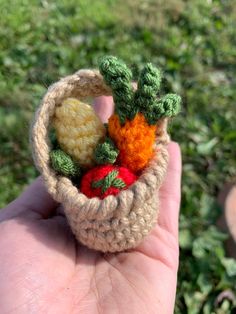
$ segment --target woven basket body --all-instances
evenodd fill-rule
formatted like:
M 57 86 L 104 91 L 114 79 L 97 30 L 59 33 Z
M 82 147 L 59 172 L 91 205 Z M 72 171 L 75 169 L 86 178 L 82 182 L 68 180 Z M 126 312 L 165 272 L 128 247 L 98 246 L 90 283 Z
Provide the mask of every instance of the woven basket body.
M 149 165 L 143 172 L 137 181 L 127 189 L 122 191 L 116 196 L 111 195 L 102 200 L 95 198 L 88 198 L 78 190 L 68 178 L 57 175 L 51 167 L 49 154 L 51 149 L 50 142 L 48 136 L 53 116 L 57 105 L 61 104 L 63 100 L 69 97 L 74 97 L 81 99 L 88 97 L 95 97 L 103 95 L 111 95 L 111 91 L 105 84 L 102 77 L 98 71 L 88 70 L 81 70 L 73 75 L 65 77 L 50 87 L 36 113 L 31 132 L 31 140 L 34 160 L 37 167 L 44 179 L 47 189 L 54 199 L 63 205 L 67 219 L 76 238 L 82 243 L 90 248 L 105 252 L 117 252 L 132 248 L 138 245 L 142 240 L 150 231 L 157 222 L 158 210 L 159 206 L 158 199 L 158 191 L 163 181 L 166 172 L 168 161 L 168 154 L 166 148 L 169 138 L 166 130 L 167 124 L 167 120 L 160 121 L 157 133 L 157 139 L 154 156 Z

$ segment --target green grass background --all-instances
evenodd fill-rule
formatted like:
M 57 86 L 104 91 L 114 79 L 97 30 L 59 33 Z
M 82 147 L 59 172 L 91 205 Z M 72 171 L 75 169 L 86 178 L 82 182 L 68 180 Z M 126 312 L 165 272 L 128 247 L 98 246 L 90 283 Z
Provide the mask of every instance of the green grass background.
M 105 54 L 114 54 L 124 59 L 132 68 L 136 74 L 146 61 L 151 61 L 164 70 L 166 78 L 163 87 L 166 92 L 171 91 L 181 94 L 183 101 L 182 113 L 173 122 L 170 127 L 172 138 L 180 143 L 183 156 L 183 176 L 182 201 L 180 219 L 180 245 L 181 249 L 177 299 L 175 313 L 201 313 L 232 313 L 236 303 L 234 298 L 225 298 L 220 302 L 219 297 L 223 291 L 230 290 L 235 294 L 236 282 L 236 261 L 225 256 L 224 242 L 227 237 L 215 228 L 215 222 L 220 212 L 215 200 L 218 193 L 225 182 L 233 180 L 236 175 L 235 145 L 236 135 L 236 2 L 227 0 L 218 1 L 208 0 L 125 0 L 69 0 L 52 1 L 20 0 L 0 0 L 1 17 L 0 22 L 0 206 L 3 206 L 16 197 L 28 183 L 32 181 L 37 174 L 32 162 L 28 138 L 30 122 L 33 113 L 48 86 L 61 77 L 72 73 L 80 68 L 96 67 L 98 59 Z

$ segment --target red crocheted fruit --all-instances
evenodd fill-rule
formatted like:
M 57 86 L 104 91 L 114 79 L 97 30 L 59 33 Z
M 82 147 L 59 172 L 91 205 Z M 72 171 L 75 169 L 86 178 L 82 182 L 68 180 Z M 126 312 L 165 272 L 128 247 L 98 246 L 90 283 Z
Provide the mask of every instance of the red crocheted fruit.
M 136 181 L 137 176 L 128 169 L 124 167 L 121 167 L 108 164 L 109 165 L 104 165 L 98 166 L 89 170 L 83 177 L 81 181 L 80 189 L 83 194 L 90 198 L 94 197 L 98 197 L 102 199 L 109 195 L 117 195 L 120 191 L 125 189 Z

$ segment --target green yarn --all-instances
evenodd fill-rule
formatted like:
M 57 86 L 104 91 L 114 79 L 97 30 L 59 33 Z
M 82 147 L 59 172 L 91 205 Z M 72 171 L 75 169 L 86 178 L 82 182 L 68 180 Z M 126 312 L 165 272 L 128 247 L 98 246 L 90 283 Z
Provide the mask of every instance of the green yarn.
M 139 77 L 137 90 L 135 93 L 135 106 L 137 106 L 138 110 L 143 113 L 147 112 L 154 104 L 156 100 L 157 92 L 159 91 L 161 82 L 161 72 L 154 66 L 150 63 L 147 63 L 146 65 L 141 72 Z
M 166 117 L 171 117 L 176 115 L 180 112 L 181 97 L 175 94 L 168 94 L 164 96 L 160 100 L 156 100 L 152 106 L 151 106 L 150 110 L 144 113 L 146 119 L 150 125 L 155 125 L 157 122 L 157 120 Z
M 121 179 L 119 178 L 115 178 L 112 183 L 112 186 L 120 189 L 127 187 L 126 186 L 125 182 Z
M 134 93 L 133 88 L 131 84 L 132 73 L 130 69 L 126 65 L 126 64 L 117 58 L 113 56 L 107 56 L 102 58 L 99 65 L 99 69 L 107 85 L 111 87 L 114 101 L 116 105 L 115 110 L 120 119 L 121 124 L 124 124 L 126 119 L 130 119 L 134 116 L 134 112 L 133 101 Z
M 49 133 L 49 137 L 50 141 L 51 144 L 53 149 L 57 149 L 59 148 L 59 144 L 58 143 L 55 129 L 51 129 Z
M 138 84 L 136 92 L 134 92 L 131 83 L 132 73 L 125 64 L 114 56 L 107 56 L 102 59 L 99 65 L 100 72 L 102 74 L 107 85 L 111 87 L 115 104 L 115 112 L 119 117 L 121 125 L 125 123 L 126 119 L 132 120 L 138 112 L 141 112 L 145 117 L 147 121 L 150 125 L 155 125 L 160 118 L 175 116 L 180 110 L 181 97 L 175 94 L 168 94 L 159 100 L 156 98 L 160 88 L 162 76 L 160 70 L 151 63 L 147 63 L 139 75 Z
M 94 151 L 94 157 L 97 164 L 104 164 L 108 163 L 111 164 L 115 163 L 116 160 L 119 153 L 119 151 L 111 139 L 107 137 L 103 143 L 99 143 L 96 147 Z
M 101 188 L 101 193 L 103 194 L 111 187 L 115 187 L 119 189 L 126 187 L 126 185 L 124 181 L 121 179 L 116 177 L 120 173 L 116 170 L 112 170 L 106 177 L 100 180 L 92 182 L 91 187 L 94 188 Z
M 157 122 L 157 117 L 160 113 L 160 117 L 164 114 L 164 110 L 161 105 L 159 107 L 157 104 L 157 93 L 160 88 L 161 82 L 161 74 L 159 70 L 149 62 L 143 69 L 140 74 L 138 82 L 138 86 L 137 90 L 135 94 L 135 102 L 140 111 L 144 114 L 146 119 L 150 125 L 155 125 Z
M 80 167 L 74 162 L 70 156 L 63 151 L 59 149 L 58 149 L 50 152 L 50 158 L 51 164 L 53 168 L 56 172 L 60 174 L 68 177 L 72 177 L 79 176 L 80 174 Z
M 164 116 L 167 117 L 171 117 L 176 115 L 180 112 L 181 104 L 181 98 L 179 95 L 175 94 L 166 94 L 159 102 L 161 103 L 164 110 Z
M 116 170 L 114 170 L 110 172 L 104 179 L 104 183 L 102 189 L 102 193 L 106 193 L 105 192 L 109 187 L 113 186 L 113 182 L 116 177 L 117 177 L 118 173 L 118 171 Z
M 162 99 L 157 100 L 157 92 L 159 91 L 161 83 L 161 72 L 154 66 L 150 63 L 148 63 L 141 72 L 139 77 L 138 86 L 137 90 L 135 94 L 135 102 L 137 107 L 139 111 L 143 113 L 146 119 L 150 125 L 155 125 L 159 119 L 166 117 L 170 117 L 176 115 L 180 111 L 180 107 L 181 99 L 179 95 L 173 94 L 169 94 L 165 95 Z

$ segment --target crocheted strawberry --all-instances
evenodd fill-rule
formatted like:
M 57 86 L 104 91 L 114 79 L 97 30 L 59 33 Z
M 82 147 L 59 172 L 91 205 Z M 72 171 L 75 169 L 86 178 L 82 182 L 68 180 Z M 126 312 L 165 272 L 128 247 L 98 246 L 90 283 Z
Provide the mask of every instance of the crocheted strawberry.
M 98 197 L 102 199 L 109 195 L 114 195 L 118 194 L 121 190 L 125 189 L 129 186 L 134 183 L 137 178 L 138 177 L 128 169 L 124 167 L 120 167 L 108 164 L 110 165 L 103 165 L 93 168 L 86 173 L 83 177 L 81 181 L 80 189 L 83 194 L 90 198 L 94 197 Z

